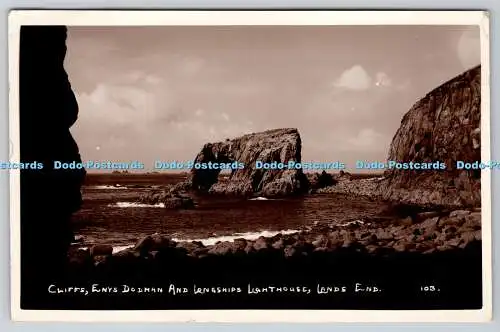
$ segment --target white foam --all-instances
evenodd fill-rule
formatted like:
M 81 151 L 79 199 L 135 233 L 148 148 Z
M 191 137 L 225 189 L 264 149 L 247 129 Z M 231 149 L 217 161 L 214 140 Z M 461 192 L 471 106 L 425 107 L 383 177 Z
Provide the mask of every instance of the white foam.
M 134 247 L 134 245 L 126 245 L 122 246 L 114 246 L 113 249 L 112 253 L 114 254 L 121 251 Z M 85 251 L 89 250 L 89 247 L 81 247 L 77 249 L 80 250 Z
M 147 204 L 131 202 L 117 202 L 113 204 L 112 204 L 107 205 L 111 207 L 128 208 L 163 208 L 165 207 L 164 203 L 151 204 Z
M 257 232 L 237 233 L 227 236 L 222 236 L 205 238 L 195 239 L 186 239 L 172 238 L 173 241 L 180 242 L 188 242 L 197 241 L 202 243 L 206 246 L 213 245 L 219 241 L 224 242 L 231 242 L 237 239 L 243 238 L 247 240 L 255 240 L 262 236 L 267 237 L 271 237 L 281 233 L 282 235 L 293 234 L 299 232 L 298 230 L 284 230 L 280 231 L 267 231 Z M 132 244 L 130 245 L 117 246 L 113 247 L 113 254 L 136 246 Z M 89 248 L 79 248 L 82 250 L 86 250 Z
M 385 179 L 385 177 L 381 176 L 383 177 L 375 177 L 366 179 L 366 181 L 381 181 Z
M 249 199 L 249 200 L 256 201 L 267 201 L 271 200 L 272 201 L 277 200 L 281 200 L 283 199 L 273 198 L 259 197 L 261 196 L 257 197 Z
M 360 220 L 353 220 L 355 221 L 350 221 L 340 225 L 341 226 L 346 227 L 344 226 L 354 225 L 352 224 L 356 225 L 357 224 L 362 225 L 366 223 Z
M 281 231 L 265 231 L 257 232 L 235 233 L 232 235 L 221 236 L 205 238 L 197 239 L 179 239 L 173 238 L 172 240 L 179 242 L 185 242 L 198 241 L 206 245 L 212 245 L 220 241 L 223 242 L 229 242 L 233 241 L 237 239 L 243 238 L 247 240 L 256 240 L 261 236 L 268 237 L 272 237 L 280 233 L 284 235 L 298 233 L 298 230 L 283 230 Z
M 113 249 L 112 253 L 114 254 L 121 251 L 132 248 L 135 246 L 133 245 L 128 245 L 124 246 L 117 246 L 113 247 Z
M 272 237 L 278 234 L 288 235 L 300 232 L 299 230 L 292 230 L 270 231 L 265 231 L 257 232 L 235 233 L 231 235 L 220 236 L 204 238 L 188 239 L 172 238 L 173 241 L 178 242 L 189 242 L 196 241 L 201 243 L 206 246 L 213 245 L 218 242 L 231 242 L 237 239 L 255 240 L 262 236 L 267 238 Z M 136 245 L 132 244 L 128 245 L 117 246 L 113 247 L 113 254 L 133 247 Z M 359 220 L 348 222 L 339 226 L 343 227 L 347 226 L 351 224 L 364 224 L 364 221 Z M 82 250 L 86 250 L 89 248 L 79 248 Z
M 118 185 L 113 186 L 111 185 L 96 185 L 98 186 L 93 186 L 90 188 L 97 189 L 106 190 L 110 190 L 127 189 L 127 187 Z

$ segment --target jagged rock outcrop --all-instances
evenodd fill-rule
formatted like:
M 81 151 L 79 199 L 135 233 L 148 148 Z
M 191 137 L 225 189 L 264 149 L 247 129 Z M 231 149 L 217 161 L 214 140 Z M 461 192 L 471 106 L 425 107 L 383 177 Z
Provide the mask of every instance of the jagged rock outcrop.
M 67 28 L 63 26 L 22 26 L 20 31 L 19 82 L 20 118 L 20 158 L 22 163 L 31 163 L 35 161 L 43 164 L 43 169 L 21 169 L 20 181 L 21 205 L 21 281 L 22 293 L 21 304 L 24 309 L 33 309 L 39 304 L 43 306 L 48 301 L 47 285 L 60 277 L 69 246 L 73 239 L 70 220 L 72 213 L 79 209 L 82 200 L 80 190 L 85 174 L 85 170 L 57 170 L 53 168 L 54 161 L 69 162 L 80 162 L 79 149 L 70 132 L 70 127 L 75 123 L 78 113 L 78 106 L 64 67 Z
M 472 162 L 481 161 L 480 144 L 481 67 L 477 66 L 454 78 L 430 92 L 413 106 L 403 118 L 400 127 L 396 133 L 391 144 L 388 159 L 403 162 L 434 162 L 439 161 L 445 163 L 447 168 L 443 170 L 399 170 L 393 169 L 385 172 L 386 181 L 384 191 L 384 198 L 405 203 L 421 205 L 466 206 L 480 206 L 481 202 L 480 191 L 480 170 L 457 169 L 456 161 Z
M 223 142 L 205 144 L 193 162 L 202 164 L 215 163 L 223 163 L 234 164 L 227 181 L 219 183 L 218 178 L 221 169 L 192 169 L 190 179 L 192 186 L 195 190 L 200 190 L 218 194 L 276 196 L 287 195 L 305 192 L 308 186 L 308 181 L 301 169 L 260 169 L 256 167 L 256 162 L 270 163 L 274 162 L 287 164 L 291 161 L 301 163 L 301 139 L 298 130 L 293 128 L 284 128 L 265 131 L 246 135 Z
M 321 173 L 313 173 L 307 174 L 309 183 L 309 188 L 310 186 L 311 191 L 313 191 L 331 186 L 335 185 L 338 181 L 330 174 L 323 170 Z

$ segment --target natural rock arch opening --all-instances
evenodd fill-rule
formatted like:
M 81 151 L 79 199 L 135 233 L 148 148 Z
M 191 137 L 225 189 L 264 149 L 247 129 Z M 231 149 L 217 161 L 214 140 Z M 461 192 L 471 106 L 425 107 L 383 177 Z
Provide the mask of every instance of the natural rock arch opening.
M 209 143 L 204 145 L 202 149 L 195 159 L 194 164 L 200 164 L 212 165 L 216 164 L 220 167 L 211 169 L 197 169 L 193 167 L 191 171 L 191 181 L 193 189 L 203 191 L 207 191 L 211 188 L 213 184 L 217 183 L 221 172 L 220 164 L 233 164 L 235 161 L 231 154 L 231 146 L 223 143 Z M 234 172 L 234 169 L 225 168 L 226 171 L 230 170 L 231 176 Z

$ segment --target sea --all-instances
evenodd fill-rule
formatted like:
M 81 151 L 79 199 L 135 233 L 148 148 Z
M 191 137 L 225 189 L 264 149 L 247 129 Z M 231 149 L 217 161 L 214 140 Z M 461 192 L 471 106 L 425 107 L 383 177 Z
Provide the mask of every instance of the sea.
M 161 204 L 155 205 L 141 204 L 137 202 L 139 197 L 150 190 L 185 180 L 186 174 L 159 173 L 137 174 L 95 174 L 89 173 L 82 189 L 83 203 L 81 209 L 74 215 L 72 220 L 76 241 L 74 245 L 83 249 L 96 244 L 105 244 L 113 246 L 115 252 L 132 246 L 145 236 L 158 233 L 168 236 L 177 241 L 200 241 L 206 245 L 214 244 L 219 241 L 230 241 L 238 238 L 255 239 L 261 236 L 273 236 L 279 233 L 290 234 L 321 224 L 337 224 L 341 226 L 355 222 L 362 223 L 377 215 L 383 207 L 383 203 L 360 197 L 355 198 L 337 194 L 312 194 L 301 197 L 294 197 L 278 199 L 267 199 L 263 197 L 255 197 L 250 199 L 220 196 L 204 195 L 193 196 L 196 205 L 194 209 L 180 210 L 171 210 L 164 208 Z

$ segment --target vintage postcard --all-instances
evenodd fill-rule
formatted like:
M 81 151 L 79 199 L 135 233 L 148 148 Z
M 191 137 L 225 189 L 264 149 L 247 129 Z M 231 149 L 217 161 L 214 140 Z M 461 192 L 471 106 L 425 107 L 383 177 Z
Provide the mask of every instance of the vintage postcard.
M 1 162 L 2 171 L 11 172 L 11 217 L 12 316 L 14 320 L 39 321 L 254 322 L 299 322 L 490 321 L 492 296 L 491 228 L 491 174 L 500 164 L 490 159 L 489 16 L 484 11 L 11 11 L 9 18 L 11 160 Z

